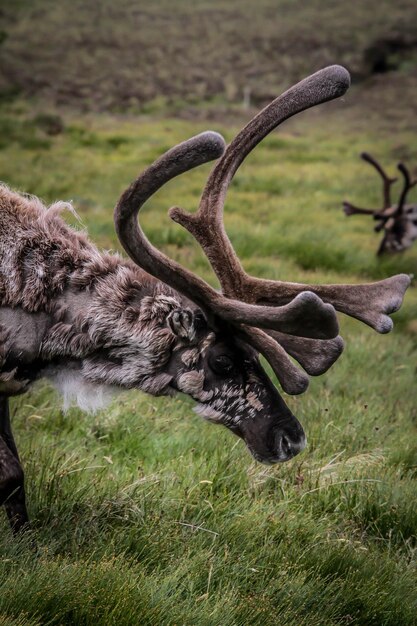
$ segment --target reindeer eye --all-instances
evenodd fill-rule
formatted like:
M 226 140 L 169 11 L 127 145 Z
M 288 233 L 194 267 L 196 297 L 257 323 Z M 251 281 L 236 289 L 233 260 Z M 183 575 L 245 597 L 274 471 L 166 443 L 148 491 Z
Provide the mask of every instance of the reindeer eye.
M 234 368 L 234 364 L 231 358 L 225 355 L 220 355 L 209 359 L 209 363 L 210 367 L 213 371 L 215 373 L 219 375 L 225 375 L 231 372 Z

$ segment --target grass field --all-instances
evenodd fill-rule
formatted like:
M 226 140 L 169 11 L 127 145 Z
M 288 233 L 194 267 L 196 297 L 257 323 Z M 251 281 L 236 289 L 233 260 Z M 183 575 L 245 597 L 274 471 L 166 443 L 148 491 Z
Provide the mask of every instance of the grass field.
M 156 399 L 137 393 L 119 397 L 109 409 L 93 417 L 72 410 L 63 416 L 51 390 L 44 385 L 13 402 L 16 432 L 26 468 L 29 504 L 40 553 L 33 555 L 25 542 L 11 541 L 5 520 L 1 519 L 0 562 L 0 624 L 184 624 L 325 626 L 335 624 L 382 625 L 415 624 L 415 536 L 417 520 L 414 479 L 417 460 L 415 437 L 417 414 L 415 389 L 417 293 L 411 288 L 391 335 L 381 336 L 351 320 L 341 320 L 346 349 L 339 362 L 302 397 L 287 400 L 305 427 L 309 438 L 308 450 L 287 465 L 266 468 L 252 461 L 242 441 L 194 416 L 188 399 Z M 367 219 L 346 219 L 339 205 L 344 196 L 370 205 L 379 202 L 379 183 L 356 156 L 365 148 L 390 165 L 403 145 L 411 162 L 417 158 L 417 145 L 409 142 L 408 131 L 396 130 L 395 141 L 348 117 L 343 101 L 320 115 L 311 111 L 267 139 L 238 172 L 228 198 L 226 220 L 231 237 L 247 268 L 259 275 L 322 282 L 367 280 L 417 268 L 417 250 L 382 261 L 375 260 L 377 237 Z M 66 119 L 64 132 L 50 138 L 19 102 L 3 110 L 3 148 L 0 153 L 1 176 L 15 187 L 42 196 L 45 200 L 72 199 L 92 238 L 105 248 L 118 248 L 112 225 L 112 208 L 119 194 L 135 173 L 169 146 L 203 129 L 201 125 L 173 120 L 97 118 L 77 116 Z M 186 234 L 170 223 L 165 211 L 171 204 L 195 207 L 209 167 L 205 167 L 171 183 L 150 202 L 144 216 L 145 229 L 159 246 L 210 280 L 207 264 Z M 230 139 L 235 129 L 214 125 Z
M 415 626 L 417 609 L 416 591 L 417 345 L 417 295 L 415 282 L 395 318 L 395 331 L 384 337 L 355 321 L 340 317 L 346 352 L 326 375 L 312 381 L 306 395 L 284 398 L 305 428 L 310 445 L 302 454 L 283 466 L 265 467 L 253 461 L 242 442 L 222 428 L 204 422 L 193 413 L 188 398 L 158 399 L 134 392 L 117 397 L 108 409 L 91 417 L 73 409 L 64 415 L 52 390 L 44 383 L 12 403 L 16 436 L 25 467 L 33 532 L 21 540 L 12 540 L 5 517 L 0 515 L 0 626 L 117 625 L 156 626 Z M 399 159 L 417 167 L 415 100 L 410 97 L 416 81 L 406 67 L 356 87 L 341 101 L 301 115 L 264 141 L 237 173 L 227 199 L 226 226 L 246 269 L 260 276 L 307 282 L 353 282 L 375 280 L 398 272 L 417 273 L 417 247 L 387 260 L 374 257 L 379 239 L 367 218 L 345 218 L 340 205 L 345 198 L 363 206 L 379 206 L 381 189 L 376 174 L 357 157 L 363 149 L 377 156 L 392 173 Z M 121 192 L 136 173 L 173 144 L 209 127 L 231 139 L 249 113 L 233 108 L 226 116 L 220 108 L 210 123 L 141 109 L 137 115 L 81 112 L 79 106 L 63 111 L 56 131 L 56 100 L 46 106 L 42 98 L 11 98 L 0 105 L 0 178 L 17 189 L 38 195 L 48 202 L 71 199 L 91 237 L 101 248 L 119 250 L 112 224 L 112 210 Z M 166 214 L 170 206 L 196 207 L 209 165 L 171 182 L 148 203 L 142 220 L 147 234 L 159 247 L 216 285 L 202 254 L 185 231 L 170 222 Z M 390 18 L 398 22 L 397 6 Z

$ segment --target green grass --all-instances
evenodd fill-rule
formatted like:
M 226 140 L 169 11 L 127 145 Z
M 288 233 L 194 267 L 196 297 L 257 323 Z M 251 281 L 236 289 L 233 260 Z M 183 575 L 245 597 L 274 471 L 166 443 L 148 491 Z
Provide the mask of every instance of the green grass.
M 392 335 L 380 336 L 353 320 L 341 319 L 347 349 L 329 373 L 313 381 L 305 396 L 285 399 L 306 428 L 309 444 L 306 452 L 283 466 L 265 467 L 253 462 L 243 444 L 224 429 L 205 423 L 192 413 L 192 403 L 185 398 L 157 399 L 138 393 L 123 394 L 105 411 L 92 417 L 73 410 L 64 416 L 52 391 L 45 384 L 13 402 L 15 431 L 25 466 L 33 534 L 19 541 L 11 539 L 5 518 L 0 518 L 0 626 L 73 625 L 300 626 L 413 626 L 416 614 L 415 575 L 417 511 L 415 505 L 417 398 L 415 379 L 417 296 L 415 286 L 410 289 Z M 344 197 L 367 206 L 380 203 L 379 180 L 357 155 L 366 148 L 391 169 L 404 152 L 411 166 L 417 162 L 417 144 L 402 119 L 386 132 L 350 107 L 341 103 L 317 113 L 312 111 L 268 138 L 239 170 L 227 199 L 226 227 L 247 269 L 261 276 L 316 282 L 374 280 L 400 271 L 416 272 L 417 247 L 402 255 L 378 261 L 374 255 L 379 240 L 369 219 L 344 217 L 340 206 Z M 112 226 L 112 209 L 119 195 L 137 172 L 171 145 L 206 128 L 207 124 L 182 121 L 63 115 L 64 131 L 52 136 L 22 100 L 2 107 L 1 178 L 17 189 L 41 196 L 44 200 L 71 199 L 94 240 L 103 248 L 120 249 Z M 207 263 L 189 237 L 165 215 L 170 205 L 196 208 L 209 165 L 171 182 L 148 203 L 143 216 L 144 229 L 158 246 L 211 281 Z M 222 123 L 212 123 L 230 139 L 236 130 Z

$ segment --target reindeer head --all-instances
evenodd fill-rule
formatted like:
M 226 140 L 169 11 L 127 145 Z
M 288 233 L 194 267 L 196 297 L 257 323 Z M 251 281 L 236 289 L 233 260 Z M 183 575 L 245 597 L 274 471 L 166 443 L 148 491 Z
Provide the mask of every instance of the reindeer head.
M 189 395 L 197 401 L 197 412 L 209 420 L 226 425 L 230 430 L 243 437 L 252 453 L 259 460 L 271 463 L 290 459 L 305 447 L 305 436 L 301 425 L 288 408 L 259 362 L 259 352 L 267 359 L 285 392 L 296 395 L 304 392 L 308 385 L 308 374 L 317 375 L 324 373 L 342 353 L 343 341 L 338 335 L 337 309 L 361 320 L 380 332 L 388 332 L 393 326 L 388 314 L 398 309 L 410 280 L 408 276 L 401 275 L 369 285 L 307 285 L 257 279 L 245 273 L 224 229 L 223 208 L 228 187 L 239 166 L 252 149 L 280 123 L 299 112 L 342 95 L 349 86 L 349 73 L 341 66 L 331 66 L 307 78 L 287 91 L 254 117 L 226 148 L 223 138 L 215 132 L 202 133 L 172 148 L 144 171 L 122 195 L 115 210 L 115 224 L 120 241 L 129 255 L 140 267 L 181 294 L 194 305 L 173 310 L 165 321 L 176 338 L 171 356 L 163 369 L 171 378 L 170 387 Z M 137 220 L 139 210 L 149 197 L 170 179 L 199 165 L 219 157 L 206 183 L 198 211 L 192 215 L 174 206 L 170 211 L 170 217 L 189 231 L 200 244 L 220 282 L 221 292 L 215 290 L 200 278 L 155 248 L 146 238 Z M 304 373 L 287 355 L 291 356 L 304 368 Z
M 191 396 L 197 403 L 195 410 L 200 416 L 214 423 L 222 424 L 244 439 L 255 458 L 266 463 L 285 461 L 305 448 L 305 435 L 300 424 L 285 404 L 259 362 L 258 352 L 240 338 L 234 327 L 219 320 L 209 324 L 200 311 L 183 309 L 174 311 L 168 318 L 168 323 L 175 333 L 178 339 L 165 370 L 172 376 L 170 387 Z
M 344 211 L 347 216 L 358 214 L 372 215 L 377 222 L 374 228 L 375 232 L 384 231 L 384 235 L 377 252 L 378 256 L 384 253 L 393 253 L 403 251 L 412 245 L 413 241 L 417 238 L 417 205 L 406 205 L 406 197 L 411 188 L 417 184 L 417 179 L 412 181 L 407 167 L 401 162 L 397 166 L 404 179 L 403 187 L 397 204 L 391 204 L 391 188 L 398 178 L 390 178 L 379 163 L 368 153 L 362 153 L 361 158 L 373 166 L 382 178 L 383 184 L 383 209 L 365 209 L 357 207 L 347 201 L 343 202 Z

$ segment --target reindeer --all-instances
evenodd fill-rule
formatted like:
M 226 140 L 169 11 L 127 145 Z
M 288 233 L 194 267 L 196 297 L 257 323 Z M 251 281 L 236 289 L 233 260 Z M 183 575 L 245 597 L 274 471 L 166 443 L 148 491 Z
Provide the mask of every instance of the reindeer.
M 384 231 L 384 235 L 377 252 L 378 256 L 387 253 L 401 252 L 409 248 L 417 237 L 417 204 L 406 204 L 407 193 L 417 184 L 417 179 L 411 180 L 409 171 L 403 163 L 399 163 L 397 167 L 404 179 L 403 187 L 397 204 L 391 204 L 391 188 L 398 178 L 390 178 L 379 163 L 368 152 L 361 153 L 361 158 L 373 166 L 382 178 L 383 184 L 383 209 L 365 209 L 357 207 L 347 201 L 343 202 L 344 211 L 347 216 L 358 214 L 372 215 L 377 222 L 374 228 L 375 232 Z
M 393 327 L 389 315 L 398 309 L 411 279 L 406 275 L 398 275 L 375 283 L 355 285 L 312 285 L 260 279 L 246 274 L 228 238 L 223 223 L 223 208 L 227 190 L 240 164 L 256 145 L 283 121 L 304 110 L 343 95 L 349 86 L 349 73 L 341 66 L 331 66 L 311 75 L 277 98 L 250 121 L 227 147 L 221 135 L 207 131 L 171 148 L 142 173 L 122 195 L 115 209 L 115 226 L 120 242 L 132 260 L 98 251 L 85 235 L 68 227 L 58 214 L 66 205 L 60 202 L 46 209 L 39 200 L 14 193 L 4 186 L 0 191 L 0 346 L 0 503 L 4 504 L 14 533 L 29 525 L 25 502 L 24 477 L 11 430 L 8 403 L 9 397 L 25 392 L 40 376 L 52 380 L 68 402 L 75 398 L 82 408 L 96 407 L 101 396 L 116 389 L 138 389 L 153 395 L 187 394 L 197 402 L 196 412 L 207 420 L 224 425 L 244 440 L 253 456 L 263 464 L 287 461 L 303 450 L 307 442 L 302 426 L 285 403 L 258 360 L 260 353 L 267 359 L 286 394 L 300 394 L 306 390 L 310 376 L 322 375 L 336 360 L 343 350 L 343 339 L 339 336 L 336 309 L 361 321 L 383 334 Z M 187 229 L 201 245 L 222 287 L 220 292 L 156 248 L 147 239 L 137 219 L 142 205 L 169 180 L 199 165 L 218 158 L 208 178 L 197 213 L 191 214 L 175 206 L 169 213 L 173 220 Z

